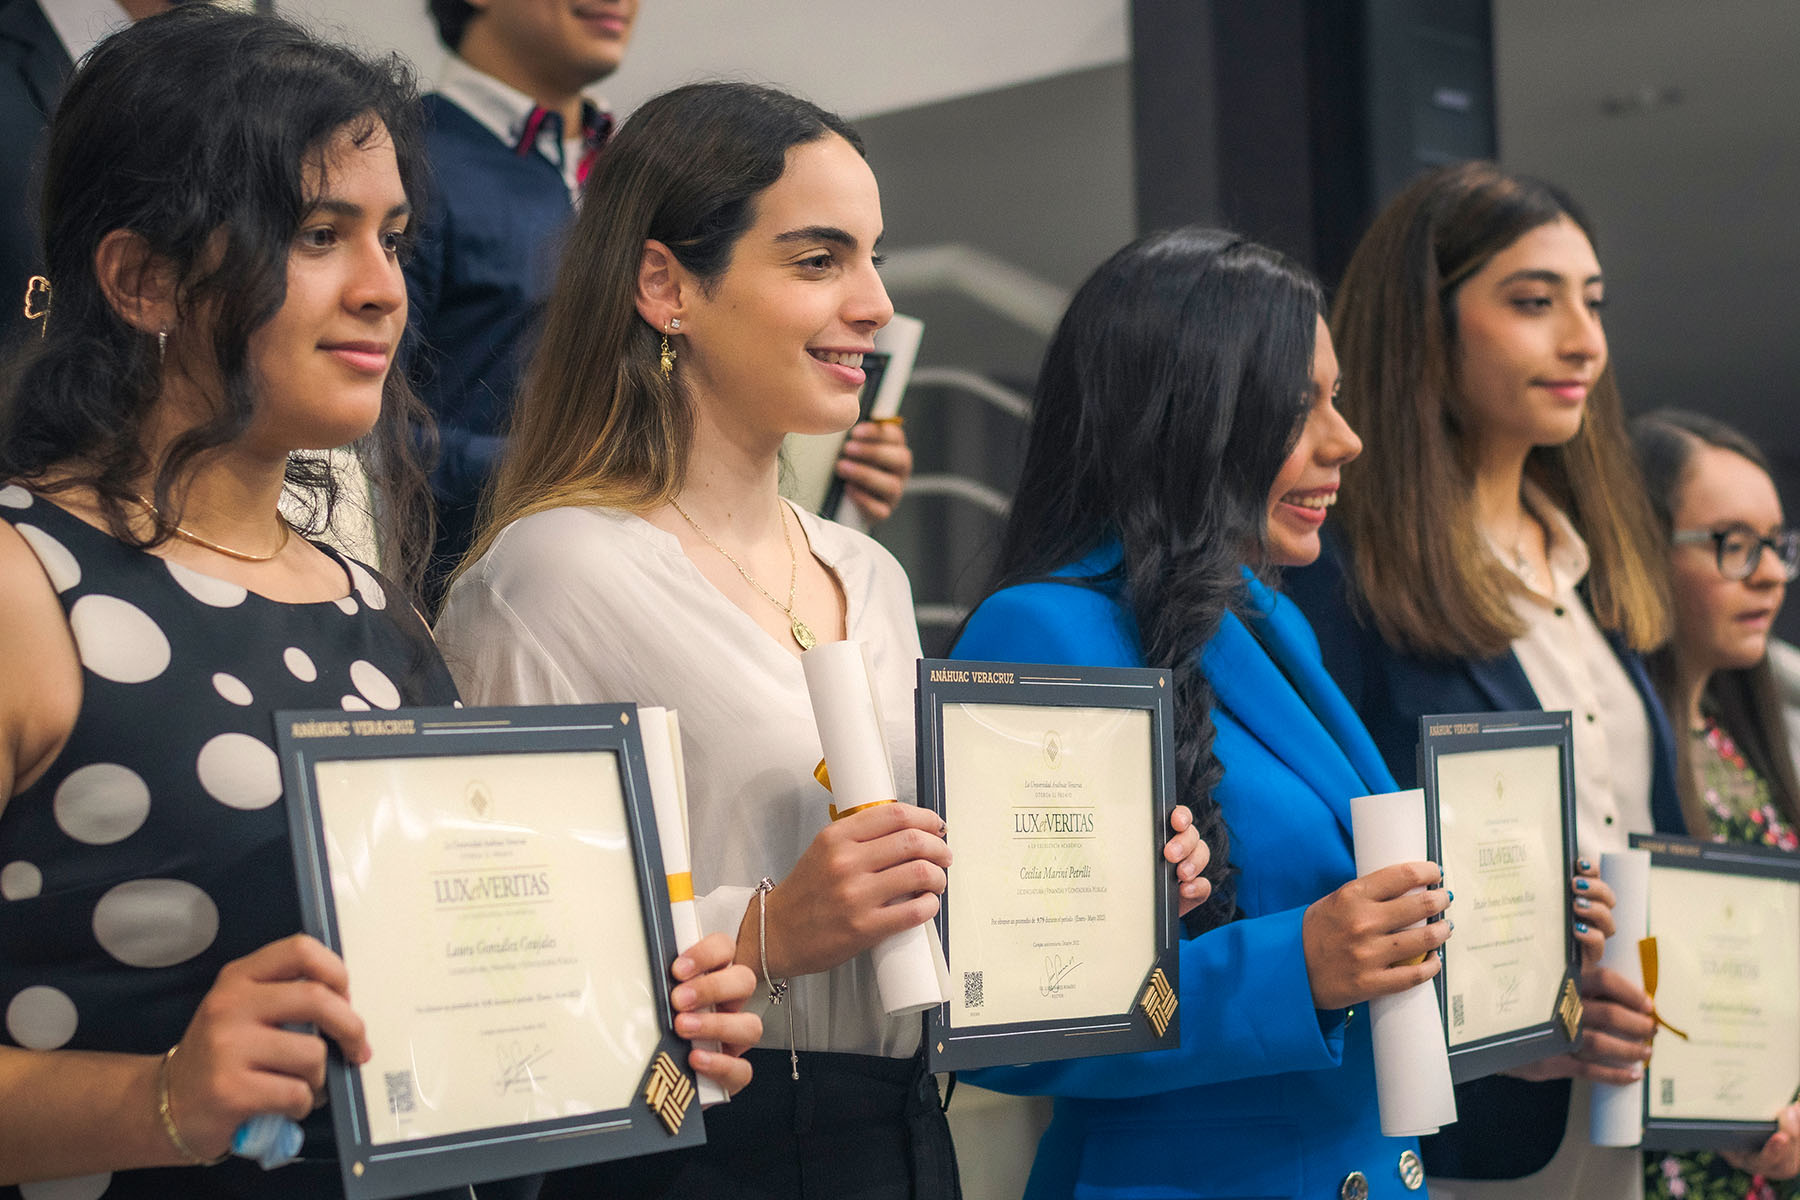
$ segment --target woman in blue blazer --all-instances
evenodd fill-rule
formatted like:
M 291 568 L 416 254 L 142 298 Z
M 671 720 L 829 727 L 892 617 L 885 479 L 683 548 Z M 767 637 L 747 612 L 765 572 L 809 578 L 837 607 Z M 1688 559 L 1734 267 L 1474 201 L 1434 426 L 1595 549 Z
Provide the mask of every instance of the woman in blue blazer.
M 1001 556 L 1001 585 L 971 616 L 954 652 L 965 658 L 1169 668 L 1177 695 L 1177 785 L 1213 849 L 1214 898 L 1200 911 L 1204 931 L 1181 946 L 1182 1046 L 1172 1051 L 979 1071 L 973 1081 L 1000 1091 L 1055 1095 L 1055 1116 L 1040 1144 L 1027 1197 L 1374 1197 L 1412 1195 L 1424 1182 L 1414 1140 L 1380 1135 L 1366 1002 L 1434 976 L 1448 922 L 1406 928 L 1448 906 L 1435 865 L 1407 863 L 1355 880 L 1348 800 L 1394 789 L 1377 750 L 1325 670 L 1307 623 L 1258 573 L 1311 560 L 1343 466 L 1361 446 L 1334 406 L 1337 369 L 1314 282 L 1276 253 L 1221 233 L 1188 229 L 1150 236 L 1120 251 L 1079 290 L 1047 354 L 1037 391 L 1032 437 Z

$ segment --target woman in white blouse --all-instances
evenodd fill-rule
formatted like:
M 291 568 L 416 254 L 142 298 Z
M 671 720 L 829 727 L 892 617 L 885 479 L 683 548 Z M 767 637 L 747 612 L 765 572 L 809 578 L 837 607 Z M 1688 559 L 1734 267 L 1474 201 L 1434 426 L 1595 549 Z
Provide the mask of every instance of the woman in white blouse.
M 815 641 L 858 639 L 870 649 L 902 801 L 913 798 L 912 665 L 920 653 L 907 580 L 896 560 L 868 538 L 797 510 L 779 499 L 780 446 L 786 434 L 840 431 L 857 419 L 862 356 L 893 310 L 876 271 L 882 223 L 878 192 L 855 132 L 835 116 L 781 92 L 739 83 L 682 87 L 640 107 L 601 158 L 567 250 L 542 341 L 472 557 L 451 589 L 438 632 L 465 696 L 480 703 L 639 700 L 679 711 L 689 795 L 695 888 L 705 929 L 737 934 L 738 960 L 791 992 L 768 1025 L 751 1088 L 707 1116 L 708 1146 L 551 1181 L 544 1195 L 954 1197 L 956 1164 L 934 1084 L 922 1068 L 919 1019 L 885 1017 L 865 949 L 934 915 L 952 858 L 938 817 L 910 804 L 884 805 L 831 823 L 813 771 L 821 754 L 798 654 Z M 1190 830 L 1168 843 L 1189 903 L 1203 898 L 1205 853 Z

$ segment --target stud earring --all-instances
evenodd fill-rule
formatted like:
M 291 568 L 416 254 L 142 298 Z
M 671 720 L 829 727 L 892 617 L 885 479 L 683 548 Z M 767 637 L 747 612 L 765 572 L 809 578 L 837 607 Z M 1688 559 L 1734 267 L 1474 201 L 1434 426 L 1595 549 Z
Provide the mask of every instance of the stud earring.
M 666 329 L 670 331 L 676 331 L 680 329 L 681 325 L 681 318 L 671 318 L 666 325 Z

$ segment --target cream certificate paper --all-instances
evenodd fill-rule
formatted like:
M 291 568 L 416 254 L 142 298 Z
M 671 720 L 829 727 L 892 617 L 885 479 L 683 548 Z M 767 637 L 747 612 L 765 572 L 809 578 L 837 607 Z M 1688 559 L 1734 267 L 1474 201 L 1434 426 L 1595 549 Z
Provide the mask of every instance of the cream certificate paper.
M 1556 746 L 1529 746 L 1439 755 L 1437 762 L 1440 844 L 1444 874 L 1457 896 L 1452 915 L 1457 928 L 1445 947 L 1447 1042 L 1451 1048 L 1539 1025 L 1551 1018 L 1566 968 L 1567 902 L 1561 812 L 1561 760 Z
M 1650 873 L 1650 928 L 1657 941 L 1659 985 L 1654 1001 L 1665 1019 L 1691 1036 L 1687 1041 L 1660 1031 L 1649 1067 L 1647 1109 L 1650 1118 L 1768 1122 L 1793 1099 L 1800 1076 L 1800 912 L 1800 884 L 1786 880 L 1659 867 Z
M 948 703 L 942 709 L 945 813 L 958 860 L 951 868 L 948 925 L 952 992 L 952 1025 L 962 1026 L 1044 1021 L 1123 1013 L 1130 1009 L 1154 960 L 1153 911 L 1160 842 L 1153 837 L 1152 715 L 1146 710 Z
M 625 1108 L 661 1038 L 617 757 L 608 751 L 320 762 L 316 782 L 338 926 L 355 1008 L 366 1022 L 375 1057 L 359 1071 L 374 1143 L 396 1142 Z

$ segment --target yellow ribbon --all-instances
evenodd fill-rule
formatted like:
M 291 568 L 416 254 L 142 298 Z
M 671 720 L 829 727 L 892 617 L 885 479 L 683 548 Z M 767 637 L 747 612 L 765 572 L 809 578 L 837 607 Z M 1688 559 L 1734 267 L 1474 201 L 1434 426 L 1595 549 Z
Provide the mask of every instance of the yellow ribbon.
M 691 872 L 676 873 L 666 876 L 670 902 L 675 903 L 694 900 L 695 896 Z
M 831 820 L 836 821 L 874 807 L 894 803 L 893 799 L 882 799 L 840 810 L 834 805 L 828 806 Z
M 1665 1029 L 1684 1040 L 1691 1040 L 1689 1034 L 1671 1025 L 1656 1011 L 1654 1003 L 1658 980 L 1658 956 L 1656 938 L 1647 936 L 1638 942 L 1638 946 L 1645 991 L 1652 1002 L 1652 1016 L 1657 1026 Z
M 870 808 L 896 802 L 892 799 L 882 799 L 840 810 L 834 805 L 828 805 L 831 820 L 834 822 Z M 822 759 L 814 770 L 814 777 L 828 791 L 832 791 L 829 775 L 825 761 Z

